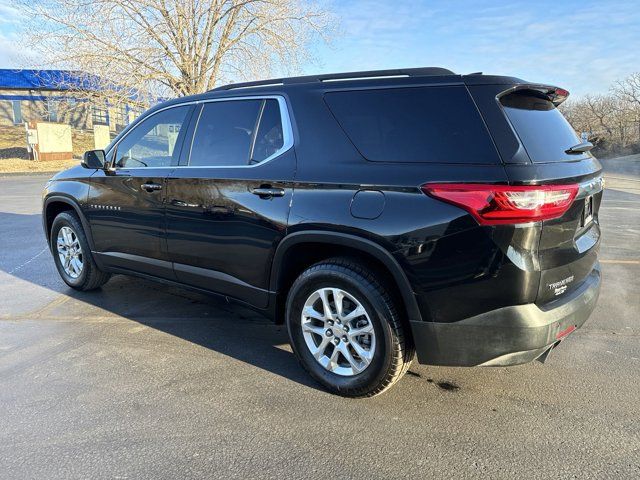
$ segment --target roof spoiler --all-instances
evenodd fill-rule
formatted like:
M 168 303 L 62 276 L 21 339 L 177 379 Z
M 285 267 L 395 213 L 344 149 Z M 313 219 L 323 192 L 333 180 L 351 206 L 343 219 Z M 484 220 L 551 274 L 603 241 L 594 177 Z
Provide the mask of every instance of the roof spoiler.
M 545 98 L 554 104 L 556 107 L 563 103 L 568 97 L 570 93 L 565 89 L 556 86 L 537 84 L 518 84 L 498 94 L 497 97 L 499 99 L 514 92 L 527 90 L 532 92 Z

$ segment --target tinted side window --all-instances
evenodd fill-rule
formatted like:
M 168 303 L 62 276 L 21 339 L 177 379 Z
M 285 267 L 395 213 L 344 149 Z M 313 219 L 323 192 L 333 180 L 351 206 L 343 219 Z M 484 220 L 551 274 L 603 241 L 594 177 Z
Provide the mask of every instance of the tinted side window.
M 481 117 L 465 88 L 461 86 L 446 87 L 423 87 L 333 92 L 325 95 L 326 102 L 344 130 L 361 154 L 368 160 L 384 162 L 478 163 L 482 164 L 499 163 L 499 158 Z
M 277 100 L 273 99 L 267 99 L 261 114 L 259 127 L 258 129 L 251 159 L 252 164 L 259 163 L 270 157 L 283 147 L 284 143 L 283 129 L 279 104 Z
M 175 147 L 177 142 L 179 133 L 185 121 L 189 110 L 188 105 L 165 110 L 154 115 L 143 121 L 137 126 L 117 145 L 116 160 L 116 166 L 130 168 L 153 167 L 161 167 L 170 166 L 177 163 L 179 153 Z
M 263 101 L 259 100 L 236 100 L 205 103 L 200 115 L 193 141 L 189 165 L 194 166 L 240 166 L 249 164 L 250 152 L 258 117 Z

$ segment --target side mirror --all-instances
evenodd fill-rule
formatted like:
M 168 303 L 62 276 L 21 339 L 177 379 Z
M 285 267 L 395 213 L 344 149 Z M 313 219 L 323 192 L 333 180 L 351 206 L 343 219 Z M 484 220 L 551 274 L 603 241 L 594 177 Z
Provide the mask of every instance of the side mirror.
M 106 159 L 104 150 L 91 150 L 87 151 L 83 154 L 83 158 L 81 164 L 84 168 L 95 169 L 103 169 L 105 165 Z

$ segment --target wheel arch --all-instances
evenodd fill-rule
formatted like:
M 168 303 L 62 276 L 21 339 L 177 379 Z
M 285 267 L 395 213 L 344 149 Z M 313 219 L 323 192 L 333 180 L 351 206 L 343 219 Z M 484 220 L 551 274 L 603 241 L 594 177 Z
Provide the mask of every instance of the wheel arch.
M 57 215 L 65 211 L 73 211 L 79 218 L 89 245 L 92 251 L 94 250 L 94 244 L 89 223 L 76 200 L 66 196 L 60 195 L 52 195 L 45 199 L 43 207 L 43 227 L 49 247 L 51 248 L 50 239 L 51 229 L 53 222 Z
M 391 253 L 375 242 L 358 236 L 339 232 L 306 231 L 292 233 L 283 239 L 278 246 L 275 253 L 270 278 L 270 290 L 275 293 L 274 297 L 273 314 L 278 323 L 284 316 L 284 304 L 286 300 L 286 291 L 297 275 L 291 275 L 291 264 L 297 265 L 292 271 L 303 270 L 312 264 L 327 258 L 347 255 L 366 260 L 373 260 L 381 272 L 390 274 L 398 297 L 407 316 L 407 320 L 421 320 L 422 317 L 413 290 L 409 281 L 401 266 Z M 294 261 L 291 255 L 305 247 L 313 248 L 322 247 L 317 254 L 306 255 L 301 262 Z

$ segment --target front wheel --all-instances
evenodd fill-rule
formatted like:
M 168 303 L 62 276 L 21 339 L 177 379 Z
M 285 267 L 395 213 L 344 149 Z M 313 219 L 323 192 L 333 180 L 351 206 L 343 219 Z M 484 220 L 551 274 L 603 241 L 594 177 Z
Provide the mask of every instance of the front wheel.
M 67 285 L 77 290 L 91 290 L 99 287 L 109 280 L 110 274 L 99 270 L 93 259 L 81 222 L 75 214 L 70 212 L 62 212 L 53 221 L 50 237 L 50 245 L 58 272 Z
M 373 275 L 359 264 L 349 259 L 331 259 L 315 265 L 304 271 L 294 283 L 288 295 L 286 318 L 292 348 L 302 365 L 312 377 L 333 393 L 350 397 L 368 397 L 382 393 L 399 380 L 406 371 L 413 357 L 414 349 L 405 331 L 392 297 Z

